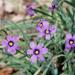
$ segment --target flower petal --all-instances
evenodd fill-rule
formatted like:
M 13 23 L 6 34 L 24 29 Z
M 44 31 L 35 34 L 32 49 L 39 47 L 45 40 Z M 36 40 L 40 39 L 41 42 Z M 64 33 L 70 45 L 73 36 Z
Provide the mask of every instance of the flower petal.
M 51 25 L 50 28 L 51 34 L 54 34 L 55 33 L 57 28 L 56 27 L 55 25 Z
M 8 41 L 13 40 L 12 38 L 14 38 L 8 35 L 7 38 Z
M 41 29 L 37 24 L 36 27 L 37 31 L 42 31 L 42 27 Z
M 69 33 L 67 33 L 66 36 L 66 40 L 69 39 L 73 38 L 71 37 L 73 36 Z
M 69 52 L 70 49 L 65 47 L 65 51 L 68 52 Z
M 46 35 L 45 38 L 46 40 L 50 40 L 50 36 L 51 38 L 50 34 Z
M 33 54 L 33 50 L 27 50 L 27 54 L 31 54 L 29 55 Z
M 65 51 L 69 51 L 71 48 L 72 47 L 68 44 L 66 44 L 65 47 Z
M 2 46 L 6 47 L 7 45 L 8 47 L 8 41 L 7 40 L 3 40 L 2 42 Z
M 45 35 L 44 32 L 40 32 L 38 35 L 38 37 L 43 37 Z
M 40 55 L 39 57 L 39 61 L 40 59 L 43 63 L 45 60 L 45 59 L 43 55 Z
M 29 9 L 28 11 L 28 15 L 33 16 L 34 16 L 35 13 L 34 10 Z
M 73 38 L 75 41 L 75 35 L 74 33 Z
M 6 51 L 9 53 L 13 55 L 16 54 L 16 50 L 14 49 L 10 49 L 10 48 Z
M 36 44 L 35 42 L 31 42 L 30 45 L 31 48 L 34 49 L 35 49 L 37 45 Z
M 49 23 L 46 19 L 44 22 L 43 20 L 43 28 L 47 29 L 49 25 Z
M 19 41 L 19 37 L 17 36 L 13 36 L 12 40 L 13 39 L 15 41 Z
M 38 49 L 40 49 L 45 45 L 43 43 L 39 43 L 37 46 Z
M 42 54 L 46 54 L 48 51 L 48 49 L 46 48 L 42 48 L 41 50 Z
M 30 60 L 32 63 L 36 63 L 37 61 L 37 56 L 33 55 Z
M 9 45 L 7 46 L 8 50 L 13 50 L 17 51 L 19 48 L 19 46 L 15 44 L 13 45 L 15 46 L 10 47 Z
M 13 48 L 17 51 L 18 50 L 21 48 L 16 44 L 14 44 Z

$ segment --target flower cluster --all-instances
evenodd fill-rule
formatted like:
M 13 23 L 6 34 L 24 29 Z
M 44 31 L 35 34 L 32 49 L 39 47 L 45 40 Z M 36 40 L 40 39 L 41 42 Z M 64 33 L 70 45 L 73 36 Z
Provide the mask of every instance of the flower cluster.
M 39 33 L 38 37 L 45 37 L 46 40 L 50 40 L 50 39 L 54 34 L 56 31 L 56 26 L 54 25 L 49 25 L 49 23 L 46 19 L 42 19 L 36 26 L 36 28 Z

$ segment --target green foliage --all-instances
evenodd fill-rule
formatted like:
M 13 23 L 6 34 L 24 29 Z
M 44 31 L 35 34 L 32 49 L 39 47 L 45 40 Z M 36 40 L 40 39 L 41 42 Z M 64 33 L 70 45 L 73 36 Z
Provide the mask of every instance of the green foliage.
M 1 61 L 5 63 L 6 63 L 7 67 L 8 66 L 14 67 L 19 70 L 22 69 L 23 72 L 21 72 L 25 75 L 37 75 L 41 72 L 44 75 L 61 75 L 61 73 L 58 69 L 58 66 L 60 66 L 60 64 L 63 64 L 62 70 L 63 69 L 65 70 L 61 72 L 65 73 L 63 74 L 66 75 L 75 75 L 75 52 L 64 52 L 65 46 L 65 36 L 66 32 L 71 32 L 69 33 L 75 34 L 75 7 L 74 9 L 75 5 L 75 0 L 69 0 L 71 1 L 66 0 L 62 0 L 60 4 L 60 1 L 58 1 L 59 6 L 57 10 L 57 11 L 54 12 L 54 14 L 51 14 L 50 10 L 49 12 L 48 9 L 49 8 L 45 9 L 39 8 L 35 9 L 35 12 L 39 15 L 37 16 L 31 20 L 23 20 L 19 22 L 15 23 L 11 21 L 6 20 L 2 20 L 2 22 L 1 22 L 4 26 L 4 28 L 2 29 L 0 29 L 0 38 L 1 40 L 8 34 L 19 35 L 23 40 L 24 41 L 20 40 L 19 45 L 22 47 L 21 50 L 16 53 L 17 54 L 13 56 L 9 54 L 7 54 L 3 51 L 3 47 L 0 46 L 0 53 L 4 57 L 0 58 L 0 63 Z M 58 29 L 57 32 L 51 40 L 47 41 L 43 39 L 36 40 L 34 41 L 39 42 L 43 42 L 45 45 L 49 50 L 49 51 L 45 57 L 46 58 L 45 62 L 41 63 L 41 62 L 36 63 L 38 64 L 31 64 L 33 63 L 29 62 L 29 58 L 27 56 L 26 52 L 29 47 L 29 43 L 33 36 L 35 36 L 35 39 L 36 39 L 38 33 L 37 32 L 35 28 L 36 28 L 37 21 L 37 17 L 40 21 L 40 19 L 45 18 L 49 21 L 49 22 L 54 23 L 56 24 Z M 57 60 L 59 56 L 62 61 L 61 57 L 62 55 L 65 59 L 64 61 L 59 64 L 57 61 Z M 65 8 L 65 9 L 64 11 L 63 6 L 61 6 L 61 3 L 65 3 L 64 2 L 70 5 L 69 7 Z M 60 62 L 59 59 L 58 61 Z M 47 73 L 50 72 L 49 74 Z M 65 11 L 66 9 L 66 13 Z M 15 73 L 14 75 L 16 75 Z M 47 13 L 46 11 L 47 10 Z M 43 17 L 40 17 L 41 16 Z

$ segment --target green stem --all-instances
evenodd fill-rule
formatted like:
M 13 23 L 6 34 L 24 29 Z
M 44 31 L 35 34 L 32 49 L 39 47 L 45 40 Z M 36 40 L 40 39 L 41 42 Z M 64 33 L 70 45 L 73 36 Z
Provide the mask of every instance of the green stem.
M 75 12 L 74 8 L 72 8 L 73 12 L 72 21 L 72 33 L 74 33 L 74 23 L 75 25 L 74 18 L 75 14 L 74 10 Z
M 59 55 L 52 57 L 48 65 L 47 64 L 47 68 L 44 70 L 43 75 L 47 75 L 46 74 L 49 68 L 52 63 L 52 62 L 54 59 L 55 58 L 61 57 L 62 56 L 66 56 L 62 54 L 60 55 Z
M 38 12 L 43 14 L 47 16 L 53 17 L 53 16 L 45 12 L 40 9 L 35 9 L 35 12 Z

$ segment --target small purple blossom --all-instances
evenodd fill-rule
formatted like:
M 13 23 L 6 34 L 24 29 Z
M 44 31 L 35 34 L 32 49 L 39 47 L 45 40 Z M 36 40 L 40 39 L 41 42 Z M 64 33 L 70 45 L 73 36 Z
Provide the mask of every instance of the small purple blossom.
M 18 42 L 19 38 L 18 36 L 7 36 L 7 38 L 6 39 L 2 41 L 2 46 L 5 47 L 5 52 L 7 52 L 11 54 L 15 54 L 16 52 L 19 48 L 18 44 L 17 46 L 17 40 Z
M 57 29 L 55 25 L 50 25 L 52 26 L 45 26 L 44 29 L 43 28 L 41 32 L 40 30 L 38 37 L 45 37 L 46 40 L 51 40 L 49 39 L 53 36 Z
M 72 36 L 70 33 L 67 33 L 66 36 L 65 49 L 65 51 L 69 51 L 71 49 L 75 49 L 75 35 Z
M 58 6 L 57 5 L 57 1 L 55 0 L 53 0 L 49 7 L 49 9 L 53 14 L 55 12 Z
M 46 19 L 41 19 L 43 20 L 40 20 L 38 24 L 36 26 L 37 31 L 41 31 L 46 27 L 50 24 L 49 23 Z
M 49 50 L 45 47 L 44 46 L 42 43 L 40 43 L 37 45 L 36 43 L 32 42 L 30 44 L 31 49 L 27 50 L 27 54 L 32 55 L 31 59 L 29 60 L 33 63 L 36 63 L 38 59 L 42 61 L 46 60 L 45 59 L 43 55 L 47 53 L 48 51 Z
M 34 3 L 33 3 L 31 4 L 30 4 L 26 6 L 26 10 L 28 15 L 33 16 L 35 15 L 35 13 L 34 9 L 36 8 Z

